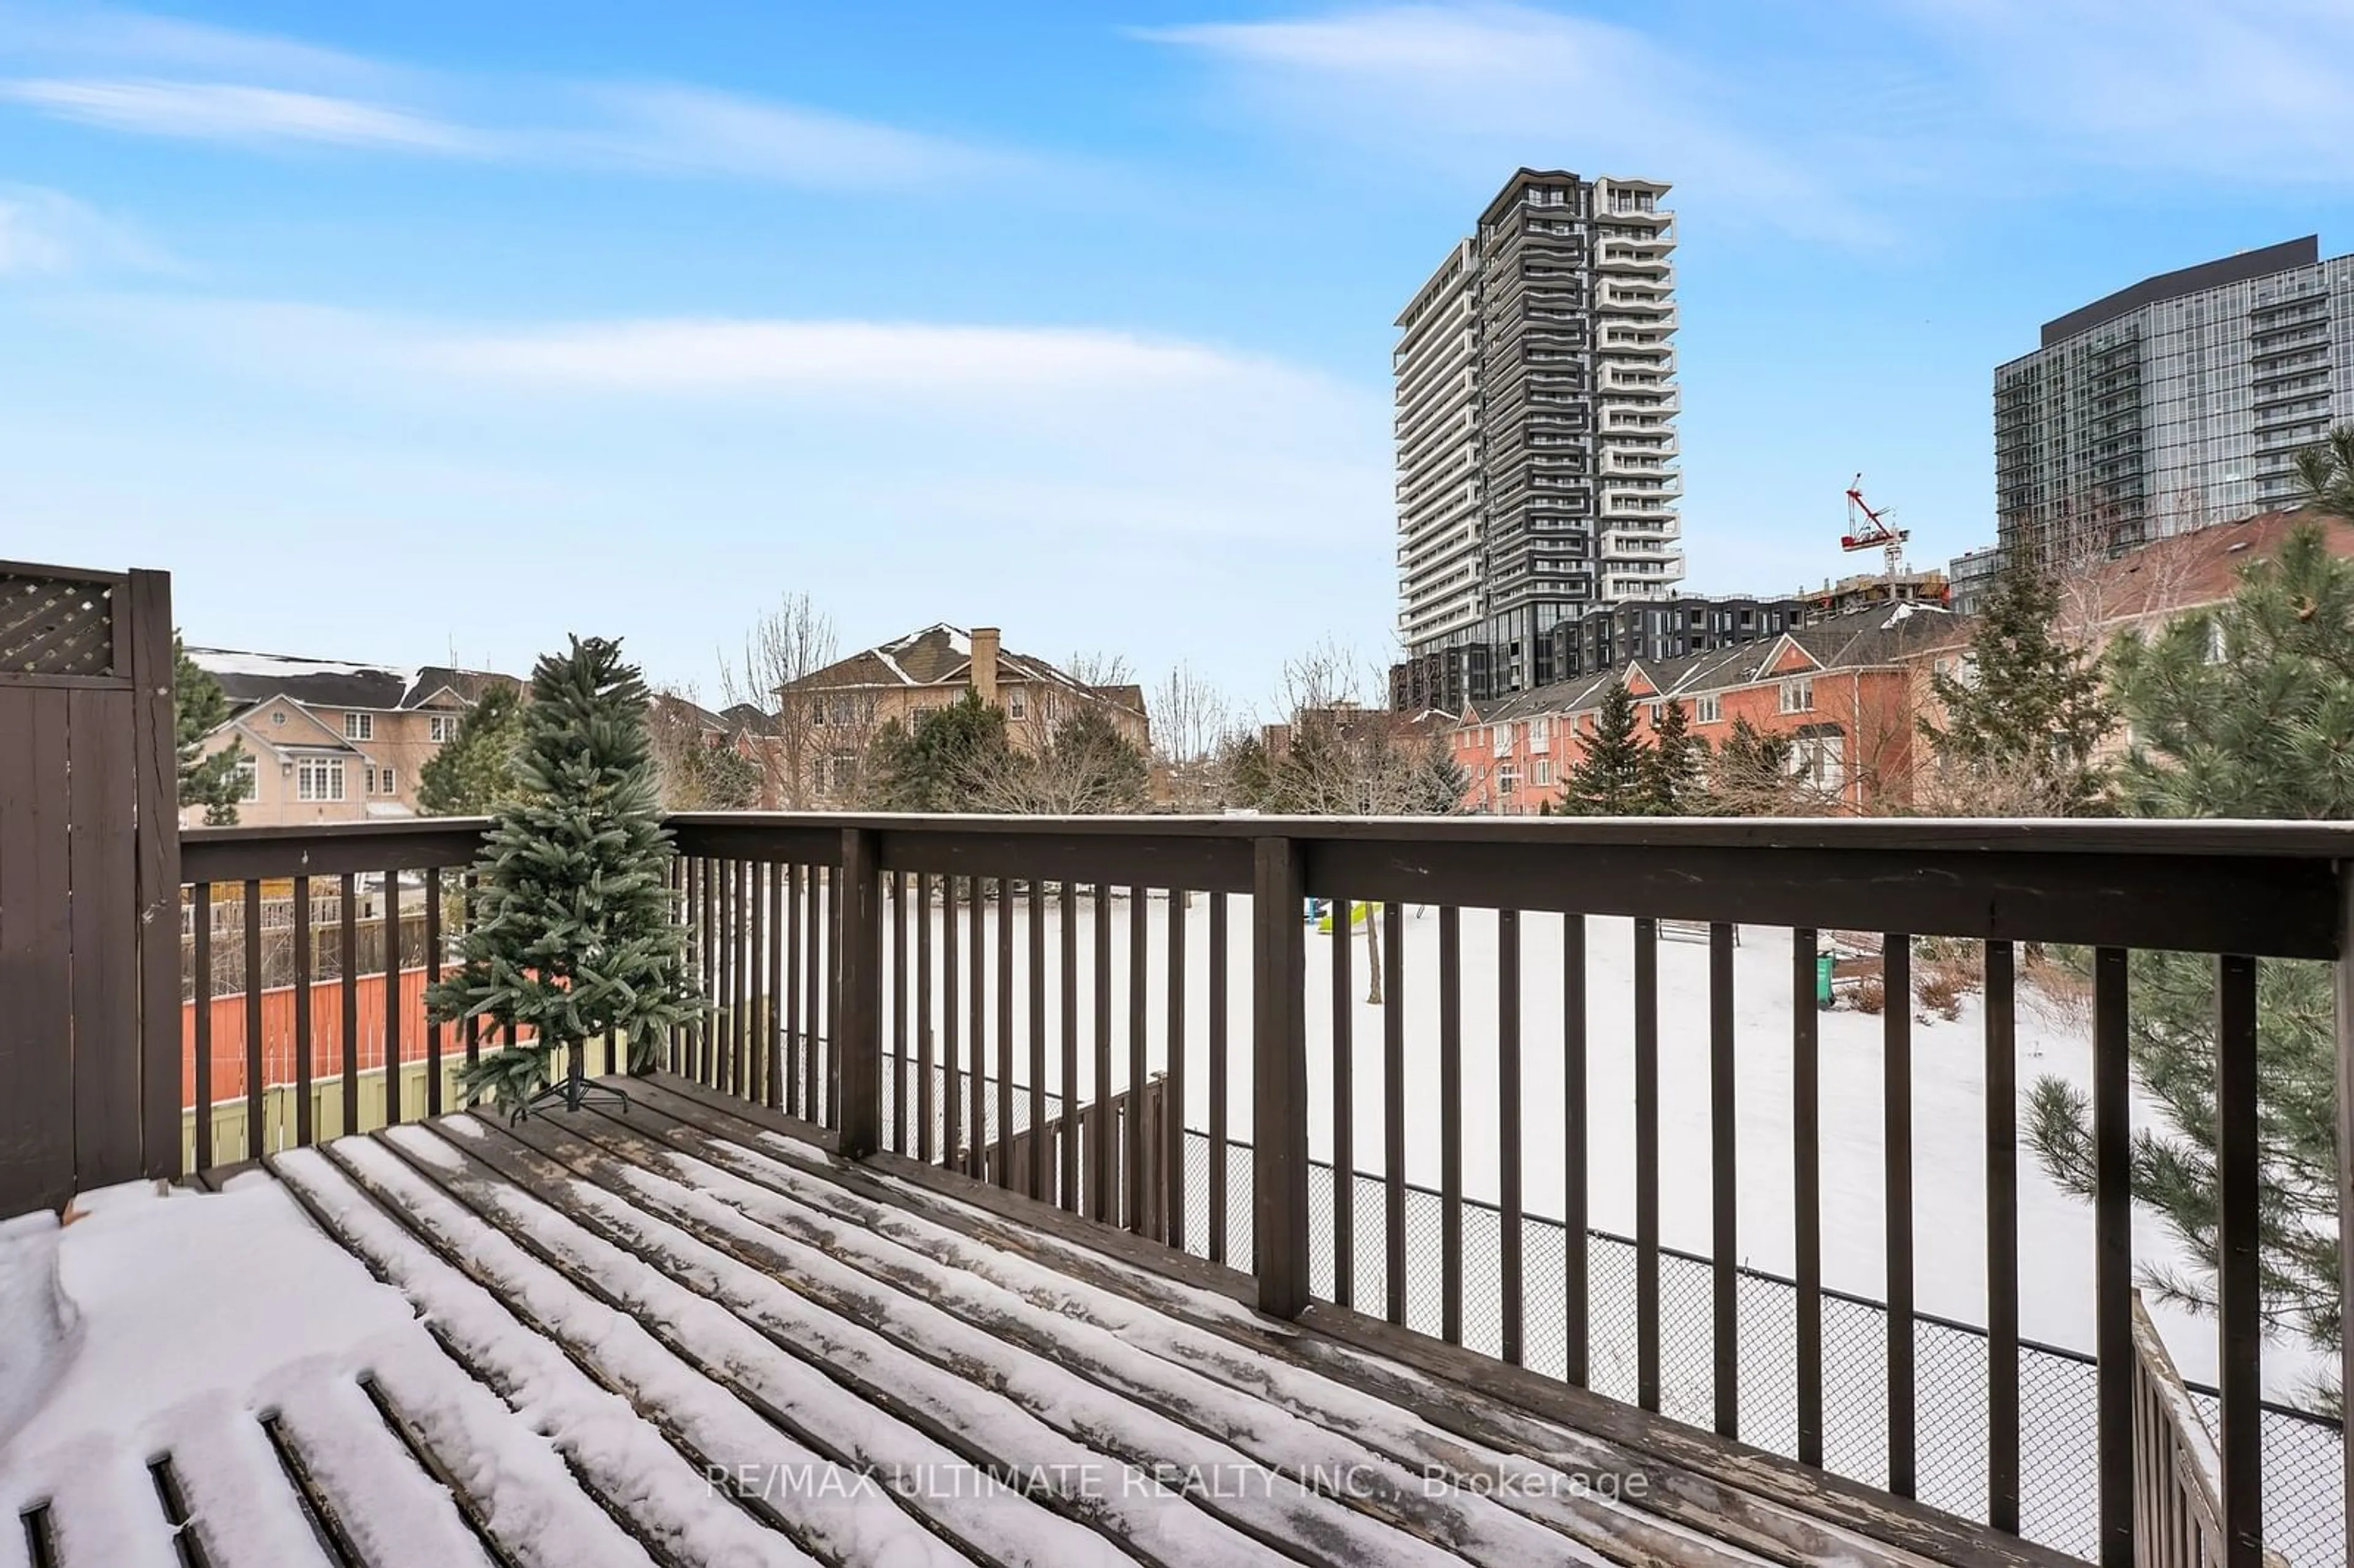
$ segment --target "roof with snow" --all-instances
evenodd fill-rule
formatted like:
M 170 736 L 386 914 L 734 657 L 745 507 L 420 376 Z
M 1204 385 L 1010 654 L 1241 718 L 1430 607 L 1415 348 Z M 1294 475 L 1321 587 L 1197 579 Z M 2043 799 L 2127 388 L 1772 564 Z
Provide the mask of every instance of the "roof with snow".
M 502 673 L 432 665 L 405 668 L 223 649 L 190 647 L 185 649 L 192 662 L 215 677 L 232 704 L 241 707 L 283 695 L 306 705 L 327 708 L 396 711 L 439 705 L 470 705 L 488 684 L 502 683 L 521 688 L 522 681 Z
M 842 690 L 960 687 L 970 683 L 973 645 L 972 632 L 946 623 L 938 623 L 853 654 L 786 684 L 781 691 L 799 693 Z M 1128 683 L 1091 685 L 1047 661 L 1001 647 L 997 655 L 997 680 L 1002 683 L 1058 686 L 1144 712 L 1141 686 Z
M 1856 1568 L 1922 1564 L 1951 1531 L 1913 1523 L 1910 1552 L 1878 1545 L 1797 1466 L 1523 1372 L 1519 1384 L 1448 1377 L 1446 1348 L 1371 1323 L 1278 1324 L 1250 1312 L 1251 1277 L 976 1182 L 956 1192 L 836 1159 L 811 1126 L 665 1075 L 631 1078 L 628 1113 L 449 1118 L 282 1152 L 210 1194 L 133 1184 L 83 1196 L 70 1226 L 46 1213 L 0 1228 L 0 1299 L 12 1306 L 0 1375 L 0 1515 L 23 1544 L 10 1560 L 89 1568 L 179 1562 L 326 1563 L 376 1564 L 975 1564 L 1392 1565 L 1839 1563 Z M 1984 1568 L 2048 1560 L 2002 1552 L 1968 1558 Z
M 1517 694 L 1468 715 L 1466 723 L 1490 724 L 1544 715 L 1577 714 L 1599 708 L 1608 688 L 1620 678 L 1650 687 L 1646 695 L 1685 695 L 1752 684 L 1766 680 L 1787 649 L 1795 647 L 1813 670 L 1851 669 L 1888 663 L 1945 641 L 1965 620 L 1939 606 L 1904 601 L 1894 606 L 1882 603 L 1817 620 L 1776 636 L 1673 659 L 1638 659 L 1617 670 L 1551 683 Z

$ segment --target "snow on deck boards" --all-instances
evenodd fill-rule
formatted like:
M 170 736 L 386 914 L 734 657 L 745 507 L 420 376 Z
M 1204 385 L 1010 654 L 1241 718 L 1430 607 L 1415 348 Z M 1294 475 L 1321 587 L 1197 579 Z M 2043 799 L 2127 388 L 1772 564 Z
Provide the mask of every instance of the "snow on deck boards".
M 1788 1476 L 1759 1483 L 1748 1455 L 1687 1430 L 1662 1450 L 1596 1436 L 1363 1348 L 1271 1320 L 1103 1238 L 1087 1223 L 966 1203 L 929 1185 L 832 1158 L 699 1092 L 642 1080 L 630 1111 L 541 1117 L 515 1128 L 463 1115 L 275 1156 L 271 1181 L 110 1213 L 47 1238 L 0 1234 L 0 1277 L 16 1243 L 54 1251 L 80 1319 L 17 1392 L 32 1408 L 0 1444 L 0 1565 L 183 1563 L 186 1534 L 207 1563 L 409 1564 L 1108 1563 L 1496 1564 L 2049 1564 L 2057 1559 L 1956 1527 L 1963 1551 L 1896 1550 L 1794 1502 Z

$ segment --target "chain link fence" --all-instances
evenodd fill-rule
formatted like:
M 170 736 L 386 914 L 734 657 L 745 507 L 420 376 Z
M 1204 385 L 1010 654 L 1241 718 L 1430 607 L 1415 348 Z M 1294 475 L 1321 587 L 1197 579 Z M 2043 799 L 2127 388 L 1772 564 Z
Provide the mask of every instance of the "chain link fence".
M 2096 1387 L 2094 1359 L 2081 1352 L 2024 1341 L 2020 1347 L 2020 1528 L 2026 1538 L 2089 1560 L 2097 1549 Z M 1976 1521 L 1988 1519 L 1988 1351 L 1984 1330 L 1938 1318 L 1915 1316 L 1916 1495 L 1923 1501 Z M 2271 1404 L 2263 1410 L 2266 1543 L 2296 1568 L 2333 1568 L 2347 1562 L 2339 1424 L 2326 1417 Z M 1875 1488 L 1887 1484 L 1887 1313 L 1882 1303 L 1828 1289 L 1821 1295 L 1825 1468 Z M 1786 1277 L 1745 1267 L 1738 1275 L 1740 1439 L 1793 1458 L 1797 1451 L 1797 1285 Z M 1659 1256 L 1661 1412 L 1704 1430 L 1714 1427 L 1713 1266 L 1707 1258 L 1662 1247 Z M 1628 1237 L 1589 1231 L 1588 1388 L 1629 1404 L 1638 1403 L 1637 1248 Z M 1557 1219 L 1523 1215 L 1522 1361 L 1534 1372 L 1563 1378 L 1567 1368 L 1566 1229 Z M 1462 1205 L 1463 1343 L 1473 1351 L 1500 1355 L 1503 1320 L 1500 1210 L 1469 1199 Z M 1444 1317 L 1442 1200 L 1436 1191 L 1408 1184 L 1405 1192 L 1405 1325 L 1437 1337 Z M 1346 1304 L 1378 1317 L 1387 1308 L 1385 1191 L 1382 1178 L 1358 1171 L 1353 1181 L 1354 1277 Z M 1252 1259 L 1253 1154 L 1248 1143 L 1228 1142 L 1223 1260 L 1246 1269 Z M 1212 1143 L 1206 1133 L 1187 1129 L 1183 1169 L 1185 1250 L 1210 1257 Z M 1310 1161 L 1311 1287 L 1320 1299 L 1338 1300 L 1331 1165 Z M 970 1090 L 971 1077 L 933 1065 L 935 1150 L 948 1093 Z M 993 1080 L 983 1080 L 981 1128 L 962 1128 L 960 1142 L 998 1139 Z M 885 1073 L 884 1123 L 888 1130 L 902 1082 L 914 1088 L 914 1063 Z M 2192 1396 L 2212 1429 L 2219 1404 L 2213 1390 L 2192 1385 Z M 1027 1089 L 1013 1096 L 1012 1132 L 1028 1130 Z M 1047 1096 L 1048 1118 L 1060 1118 L 1060 1096 Z
M 2087 1559 L 2097 1549 L 2096 1385 L 2093 1358 L 2082 1352 L 2022 1341 L 2020 1353 L 2021 1534 Z M 1921 1500 L 1979 1522 L 1988 1519 L 1988 1351 L 1984 1330 L 1938 1318 L 1915 1317 L 1916 1492 Z M 2266 1542 L 2296 1568 L 2333 1568 L 2347 1562 L 2339 1424 L 2324 1416 L 2267 1404 L 2263 1434 Z M 1824 1467 L 1873 1487 L 1887 1483 L 1887 1313 L 1882 1303 L 1829 1290 L 1822 1293 Z M 1797 1451 L 1797 1285 L 1783 1277 L 1744 1268 L 1738 1277 L 1741 1440 L 1794 1458 Z M 1661 1412 L 1702 1429 L 1714 1426 L 1713 1266 L 1705 1258 L 1663 1248 L 1659 1256 Z M 1589 1388 L 1629 1404 L 1638 1402 L 1637 1248 L 1627 1237 L 1589 1232 Z M 1566 1372 L 1565 1228 L 1554 1219 L 1523 1216 L 1523 1362 L 1556 1378 Z M 1463 1212 L 1463 1340 L 1473 1351 L 1501 1353 L 1501 1213 L 1490 1204 L 1466 1201 Z M 1437 1192 L 1409 1185 L 1405 1192 L 1406 1326 L 1437 1335 L 1443 1318 L 1442 1201 Z M 1385 1192 L 1381 1178 L 1359 1172 L 1354 1179 L 1354 1308 L 1380 1316 L 1386 1301 Z M 1318 1297 L 1334 1300 L 1333 1188 L 1329 1162 L 1311 1162 L 1311 1281 Z M 1251 1153 L 1246 1145 L 1229 1144 L 1227 1259 L 1247 1267 L 1250 1253 Z M 1206 1135 L 1188 1133 L 1188 1250 L 1204 1254 L 1210 1146 Z M 2211 1428 L 2219 1404 L 2212 1389 L 2191 1389 Z

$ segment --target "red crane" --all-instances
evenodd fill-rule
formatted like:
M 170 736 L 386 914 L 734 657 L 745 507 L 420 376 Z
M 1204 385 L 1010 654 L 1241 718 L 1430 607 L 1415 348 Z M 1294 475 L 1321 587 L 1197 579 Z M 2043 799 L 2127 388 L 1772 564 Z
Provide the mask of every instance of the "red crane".
M 1848 531 L 1841 538 L 1842 550 L 1852 552 L 1881 547 L 1884 552 L 1890 591 L 1893 596 L 1903 571 L 1903 547 L 1910 531 L 1893 527 L 1887 520 L 1893 509 L 1876 510 L 1866 502 L 1860 489 L 1861 475 L 1859 471 L 1845 493 L 1848 505 Z

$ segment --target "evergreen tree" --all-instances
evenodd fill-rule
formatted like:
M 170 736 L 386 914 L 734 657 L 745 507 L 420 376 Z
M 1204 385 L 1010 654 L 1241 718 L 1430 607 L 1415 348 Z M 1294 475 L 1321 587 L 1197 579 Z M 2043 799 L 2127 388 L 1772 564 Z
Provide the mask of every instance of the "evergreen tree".
M 223 750 L 207 757 L 200 751 L 203 739 L 228 720 L 232 708 L 217 681 L 191 660 L 176 632 L 175 638 L 175 712 L 178 802 L 182 807 L 202 805 L 207 826 L 232 826 L 239 821 L 237 806 L 243 791 L 238 768 L 244 756 L 241 743 L 234 741 Z
M 2317 526 L 2294 530 L 2276 562 L 2252 565 L 2229 604 L 2179 618 L 2147 641 L 2128 633 L 2113 652 L 2114 689 L 2134 740 L 2119 778 L 2120 803 L 2137 816 L 2340 820 L 2354 816 L 2354 564 L 2329 556 Z M 2259 966 L 2260 1269 L 2266 1319 L 2334 1352 L 2342 1331 L 2336 1183 L 2334 1005 L 2329 965 L 2268 960 Z M 2217 1056 L 2212 959 L 2195 954 L 2136 950 L 2129 960 L 2128 1047 L 2139 1081 L 2158 1104 L 2163 1123 L 2134 1137 L 2132 1186 L 2136 1200 L 2161 1217 L 2194 1261 L 2190 1273 L 2151 1274 L 2147 1284 L 2165 1299 L 2211 1309 L 2217 1255 L 2214 1094 Z M 2048 1077 L 2031 1091 L 2029 1133 L 2042 1161 L 2063 1186 L 2089 1199 L 2093 1190 L 2090 1111 L 2082 1092 Z
M 487 685 L 472 707 L 461 715 L 455 736 L 419 769 L 419 808 L 425 816 L 488 815 L 516 792 L 516 755 L 524 732 L 523 701 L 519 693 L 503 681 Z
M 758 764 L 727 743 L 699 740 L 686 747 L 678 765 L 684 777 L 676 782 L 681 796 L 690 802 L 680 809 L 708 810 L 736 810 L 750 809 L 758 802 L 763 776 Z
M 1454 756 L 1454 752 L 1444 735 L 1433 736 L 1416 762 L 1408 782 L 1407 813 L 1417 815 L 1459 815 L 1471 783 L 1469 775 Z
M 1981 781 L 1989 799 L 2031 800 L 2052 815 L 2084 814 L 2096 808 L 2105 784 L 2094 753 L 2115 720 L 2097 662 L 2060 633 L 2060 585 L 2024 546 L 2010 549 L 1972 636 L 1967 673 L 1933 675 L 1931 689 L 1946 712 L 1943 727 L 1925 718 L 1920 724 L 1965 801 L 1971 797 L 1969 779 Z
M 1011 747 L 1003 710 L 982 703 L 970 689 L 957 703 L 919 714 L 912 728 L 889 720 L 878 733 L 869 765 L 868 785 L 871 800 L 879 810 L 936 812 L 970 809 L 975 780 L 983 771 L 1000 768 Z
M 2317 524 L 2294 528 L 2275 562 L 2258 562 L 2246 570 L 2232 599 L 2212 610 L 2179 616 L 2148 641 L 2128 631 L 2110 653 L 2114 688 L 2133 739 L 2119 776 L 2119 801 L 2136 815 L 2340 820 L 2354 816 L 2354 564 L 2330 556 Z
M 2354 423 L 2334 429 L 2327 440 L 2297 453 L 2296 467 L 2306 503 L 2329 515 L 2354 522 Z
M 1592 735 L 1585 739 L 1585 750 L 1565 779 L 1560 801 L 1565 815 L 1641 816 L 1652 810 L 1649 747 L 1636 734 L 1635 702 L 1622 679 L 1617 679 L 1607 690 Z
M 1270 802 L 1273 791 L 1273 771 L 1264 743 L 1258 736 L 1245 732 L 1230 736 L 1220 747 L 1216 768 L 1222 785 L 1221 791 L 1224 804 L 1263 810 L 1274 810 Z
M 1090 705 L 1055 726 L 1041 762 L 1047 774 L 1058 781 L 1048 808 L 1077 813 L 1120 813 L 1143 811 L 1150 801 L 1150 768 L 1143 752 L 1102 712 Z
M 478 864 L 481 919 L 464 935 L 461 968 L 428 990 L 428 1005 L 439 1022 L 482 1016 L 509 1031 L 530 1028 L 537 1038 L 488 1054 L 461 1075 L 469 1098 L 489 1096 L 507 1105 L 514 1120 L 549 1078 L 551 1051 L 569 1052 L 567 1104 L 578 1107 L 586 1041 L 625 1041 L 632 1066 L 645 1065 L 664 1029 L 695 1022 L 701 1000 L 685 969 L 685 928 L 674 920 L 667 878 L 673 850 L 657 809 L 655 771 L 645 726 L 646 689 L 638 671 L 621 662 L 618 642 L 574 637 L 567 653 L 544 656 L 535 670 L 515 764 L 519 790 L 498 806 Z
M 1707 742 L 1691 733 L 1688 712 L 1683 702 L 1665 698 L 1659 720 L 1654 725 L 1650 748 L 1646 758 L 1645 791 L 1649 799 L 1648 814 L 1679 815 L 1696 810 L 1702 793 L 1701 776 L 1708 750 Z
M 1702 814 L 1728 816 L 1776 815 L 1787 812 L 1795 802 L 1797 792 L 1791 774 L 1791 741 L 1787 736 L 1761 735 L 1744 716 L 1736 716 L 1711 761 L 1706 786 L 1690 809 Z
M 1055 724 L 1041 749 L 984 748 L 966 768 L 964 795 L 972 808 L 999 812 L 1065 815 L 1134 813 L 1143 811 L 1150 802 L 1150 765 L 1144 755 L 1102 708 L 1089 704 Z

